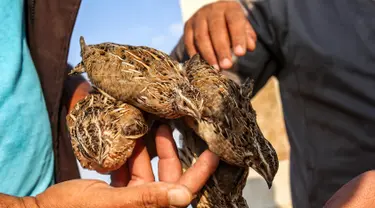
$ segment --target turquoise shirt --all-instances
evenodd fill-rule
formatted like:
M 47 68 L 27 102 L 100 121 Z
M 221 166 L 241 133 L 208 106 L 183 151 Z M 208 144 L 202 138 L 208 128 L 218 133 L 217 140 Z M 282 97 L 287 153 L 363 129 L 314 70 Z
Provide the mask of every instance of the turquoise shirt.
M 0 193 L 4 193 L 17 196 L 34 196 L 43 191 L 54 182 L 53 173 L 54 162 L 52 144 L 52 139 L 49 119 L 39 79 L 26 42 L 24 12 L 24 0 L 0 0 L 0 101 Z

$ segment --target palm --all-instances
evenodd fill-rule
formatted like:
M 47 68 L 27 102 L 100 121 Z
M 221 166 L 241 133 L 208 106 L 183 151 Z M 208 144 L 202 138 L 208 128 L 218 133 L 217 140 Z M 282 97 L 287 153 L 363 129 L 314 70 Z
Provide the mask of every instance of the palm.
M 36 197 L 39 208 L 80 207 L 90 208 L 93 207 L 99 208 L 134 207 L 144 207 L 145 205 L 154 207 L 187 206 L 192 199 L 192 195 L 196 193 L 200 190 L 217 167 L 219 160 L 217 156 L 207 150 L 199 158 L 195 165 L 188 170 L 183 175 L 180 162 L 177 153 L 177 149 L 172 136 L 171 130 L 166 126 L 161 126 L 156 133 L 156 148 L 159 158 L 159 178 L 161 182 L 154 182 L 150 159 L 142 140 L 136 144 L 133 155 L 126 164 L 116 171 L 112 173 L 112 186 L 98 180 L 73 180 L 54 185 L 41 194 Z M 177 187 L 179 191 L 170 196 L 170 190 L 175 190 Z

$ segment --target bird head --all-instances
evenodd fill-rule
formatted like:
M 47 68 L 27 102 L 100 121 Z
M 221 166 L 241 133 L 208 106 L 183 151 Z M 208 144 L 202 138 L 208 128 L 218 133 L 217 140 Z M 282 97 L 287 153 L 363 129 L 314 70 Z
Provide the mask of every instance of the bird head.
M 247 161 L 249 167 L 253 169 L 264 178 L 267 183 L 268 187 L 271 188 L 274 178 L 278 170 L 279 166 L 279 162 L 277 154 L 275 150 L 271 144 L 263 135 L 260 129 L 256 123 L 252 126 L 253 128 L 253 140 L 249 149 L 250 153 L 248 154 L 251 155 Z
M 200 119 L 201 117 L 201 113 L 202 109 L 203 101 L 199 96 L 199 92 L 198 92 L 193 89 L 188 89 L 192 87 L 190 86 L 189 86 L 185 88 L 175 88 L 175 92 L 176 94 L 174 106 L 176 107 L 176 110 L 188 116 L 190 116 L 196 119 Z
M 69 75 L 77 75 L 82 73 L 87 72 L 88 68 L 86 66 L 85 68 L 85 63 L 84 63 L 87 58 L 91 55 L 92 55 L 92 49 L 86 45 L 85 41 L 83 36 L 81 36 L 79 42 L 80 42 L 80 46 L 81 50 L 80 53 L 82 60 L 82 61 L 73 68 L 68 74 Z
M 75 66 L 68 74 L 70 76 L 76 75 L 86 72 L 86 70 L 83 63 L 81 62 Z

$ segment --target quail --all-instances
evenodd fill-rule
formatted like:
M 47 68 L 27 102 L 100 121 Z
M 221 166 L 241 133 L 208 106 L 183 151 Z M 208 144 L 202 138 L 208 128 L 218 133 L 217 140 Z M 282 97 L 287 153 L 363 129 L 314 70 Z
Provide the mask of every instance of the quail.
M 148 125 L 143 116 L 142 112 L 133 106 L 113 99 L 98 92 L 93 92 L 77 103 L 72 111 L 67 116 L 67 124 L 71 138 L 72 147 L 75 155 L 83 167 L 103 173 L 109 172 L 117 169 L 126 162 L 127 158 L 131 156 L 136 140 L 140 138 L 148 132 Z
M 108 172 L 118 169 L 131 156 L 136 140 L 148 133 L 154 119 L 161 119 L 175 126 L 183 135 L 183 145 L 179 152 L 180 159 L 184 170 L 192 166 L 198 157 L 205 149 L 209 149 L 221 158 L 218 168 L 199 192 L 192 205 L 199 208 L 248 208 L 247 202 L 242 195 L 250 167 L 259 173 L 265 180 L 270 188 L 278 167 L 278 160 L 276 152 L 272 146 L 264 137 L 256 121 L 256 114 L 251 105 L 251 101 L 253 82 L 250 80 L 241 85 L 233 81 L 211 66 L 197 54 L 186 62 L 182 66 L 166 54 L 155 49 L 143 46 L 122 45 L 108 42 L 87 46 L 82 36 L 80 40 L 82 61 L 74 68 L 70 74 L 87 72 L 89 78 L 95 87 L 96 92 L 77 103 L 67 117 L 67 122 L 75 155 L 83 167 L 101 172 Z
M 199 95 L 199 91 L 192 87 L 181 69 L 180 64 L 164 53 L 152 48 L 141 46 L 122 45 L 108 42 L 94 45 L 86 45 L 84 38 L 81 36 L 80 41 L 82 62 L 75 67 L 70 73 L 71 74 L 86 72 L 90 80 L 95 86 L 118 100 L 128 103 L 140 109 L 163 118 L 172 119 L 184 116 L 190 116 L 199 119 L 201 110 L 202 100 Z
M 192 203 L 193 207 L 202 208 L 248 208 L 247 203 L 243 196 L 243 189 L 244 189 L 249 171 L 249 167 L 242 167 L 231 165 L 223 161 L 220 161 L 219 165 L 203 187 L 196 195 L 195 199 Z M 191 167 L 197 160 L 201 153 L 208 148 L 207 144 L 191 129 L 187 127 L 181 119 L 179 119 L 173 122 L 173 126 L 181 133 L 180 140 L 182 140 L 182 146 L 179 150 L 179 156 L 184 171 Z
M 183 117 L 187 125 L 193 129 L 207 144 L 210 150 L 218 155 L 221 159 L 229 164 L 244 167 L 250 167 L 260 174 L 266 181 L 270 189 L 278 168 L 278 158 L 276 152 L 272 146 L 263 135 L 257 124 L 255 112 L 251 105 L 252 81 L 248 80 L 242 85 L 240 85 L 220 73 L 220 71 L 211 66 L 197 54 L 196 54 L 184 64 L 187 76 L 191 84 L 200 91 L 203 101 L 203 106 L 201 118 L 197 119 L 190 117 Z

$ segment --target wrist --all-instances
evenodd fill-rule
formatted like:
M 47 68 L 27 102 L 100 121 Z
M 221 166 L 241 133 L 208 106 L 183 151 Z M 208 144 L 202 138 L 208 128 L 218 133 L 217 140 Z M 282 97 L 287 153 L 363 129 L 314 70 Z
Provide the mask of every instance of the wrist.
M 84 79 L 83 77 L 78 76 L 76 77 L 69 77 L 66 81 L 64 88 L 64 94 L 63 101 L 69 112 L 73 109 L 74 105 L 80 100 L 87 96 L 92 90 L 92 88 L 89 82 Z

